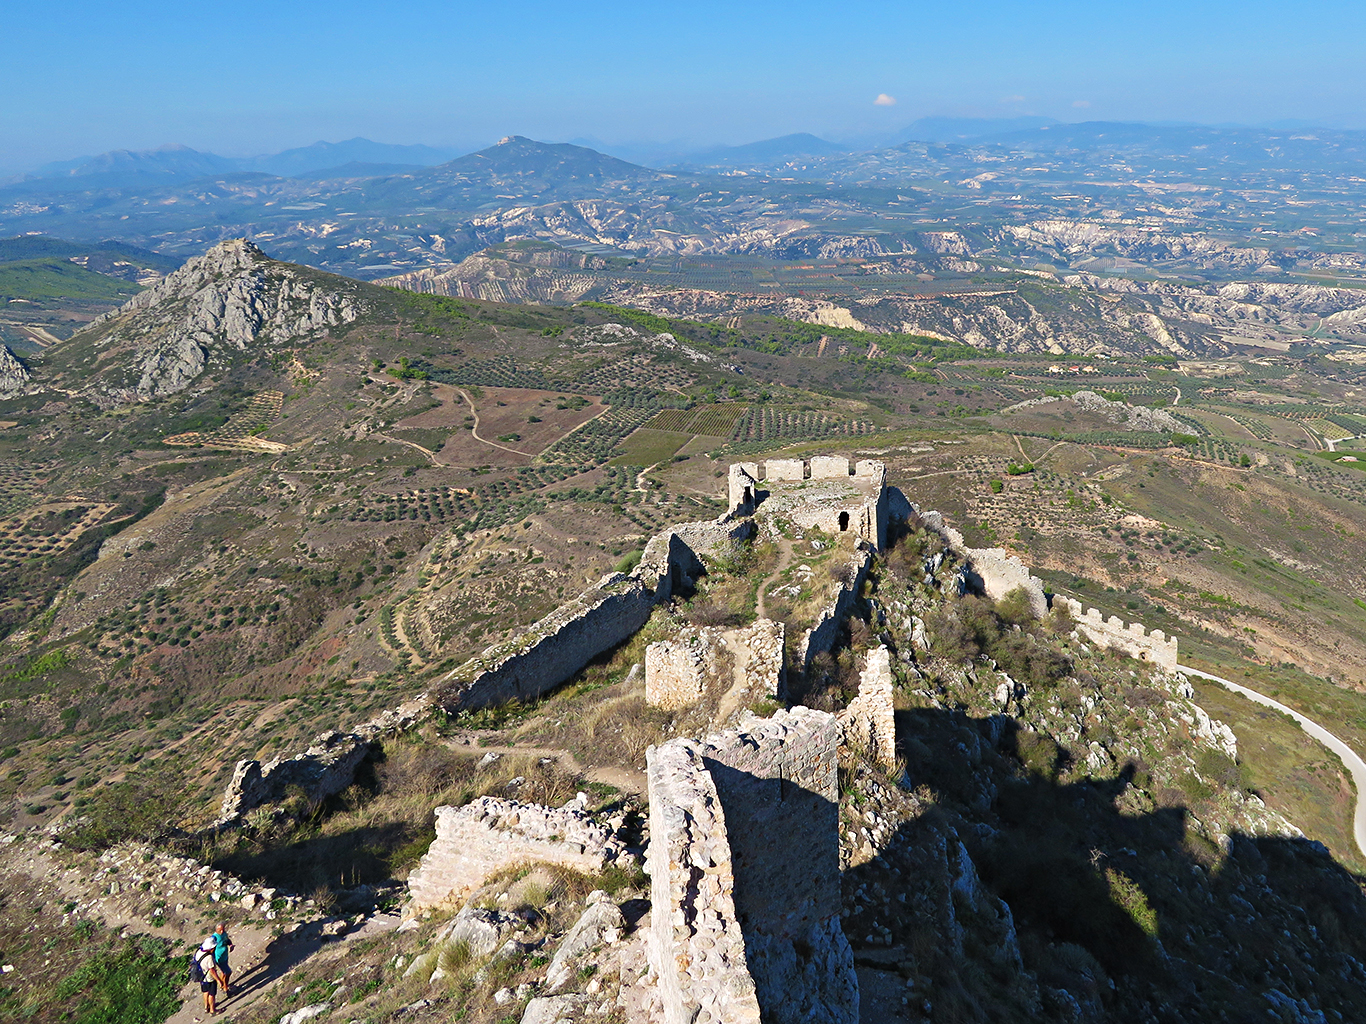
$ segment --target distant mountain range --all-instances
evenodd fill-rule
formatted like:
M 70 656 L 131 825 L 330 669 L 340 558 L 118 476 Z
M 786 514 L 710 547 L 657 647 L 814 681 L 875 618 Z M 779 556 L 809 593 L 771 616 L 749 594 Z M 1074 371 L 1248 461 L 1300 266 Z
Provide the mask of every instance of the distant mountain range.
M 104 187 L 122 188 L 177 182 L 226 173 L 261 173 L 291 177 L 335 169 L 343 172 L 354 165 L 380 168 L 365 175 L 395 173 L 395 169 L 407 169 L 440 164 L 461 155 L 465 150 L 436 148 L 423 145 L 391 145 L 357 137 L 343 142 L 321 142 L 272 154 L 243 158 L 222 157 L 177 144 L 144 151 L 117 150 L 103 154 L 46 164 L 22 180 L 40 182 L 46 187 L 80 190 Z

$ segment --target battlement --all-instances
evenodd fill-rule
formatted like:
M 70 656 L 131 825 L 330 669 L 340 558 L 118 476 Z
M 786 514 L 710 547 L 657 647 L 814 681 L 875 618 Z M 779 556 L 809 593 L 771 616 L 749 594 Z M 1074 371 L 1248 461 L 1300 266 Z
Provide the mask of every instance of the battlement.
M 728 481 L 729 515 L 745 517 L 765 512 L 781 515 L 799 525 L 832 533 L 853 532 L 880 550 L 885 544 L 887 512 L 886 466 L 878 460 L 861 460 L 851 464 L 848 458 L 836 456 L 813 456 L 809 460 L 787 459 L 731 464 Z
M 1178 664 L 1178 640 L 1174 637 L 1169 637 L 1160 629 L 1148 630 L 1140 621 L 1126 623 L 1117 616 L 1106 617 L 1098 608 L 1085 608 L 1080 601 L 1063 595 L 1055 595 L 1053 603 L 1065 606 L 1075 621 L 1077 630 L 1097 644 L 1114 647 L 1133 657 L 1150 662 L 1167 669 L 1175 669 Z

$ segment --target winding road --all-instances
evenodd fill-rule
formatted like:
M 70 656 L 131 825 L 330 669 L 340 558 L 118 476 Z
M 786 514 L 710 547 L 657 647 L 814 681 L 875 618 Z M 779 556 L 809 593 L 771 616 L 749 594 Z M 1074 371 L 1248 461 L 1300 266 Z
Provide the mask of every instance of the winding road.
M 1353 824 L 1354 838 L 1359 849 L 1366 855 L 1366 803 L 1362 800 L 1366 791 L 1366 762 L 1338 737 L 1298 712 L 1273 699 L 1232 681 L 1185 665 L 1179 665 L 1179 671 L 1214 682 L 1255 702 L 1283 713 L 1294 719 L 1304 731 L 1340 757 L 1352 777 L 1357 793 L 1357 799 Z

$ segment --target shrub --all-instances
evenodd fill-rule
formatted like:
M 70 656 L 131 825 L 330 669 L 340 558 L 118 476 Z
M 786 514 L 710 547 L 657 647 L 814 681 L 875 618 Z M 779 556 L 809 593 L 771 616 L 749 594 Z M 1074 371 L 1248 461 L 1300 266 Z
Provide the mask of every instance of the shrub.
M 86 807 L 81 821 L 64 835 L 63 842 L 79 850 L 101 850 L 131 838 L 154 842 L 164 839 L 176 830 L 188 798 L 184 780 L 166 770 L 155 773 L 146 772 L 95 791 Z
M 1150 937 L 1157 938 L 1158 922 L 1156 913 L 1152 908 L 1142 890 L 1135 881 L 1118 869 L 1106 868 L 1105 877 L 1108 884 L 1111 898 L 1117 906 L 1124 910 L 1137 926 Z

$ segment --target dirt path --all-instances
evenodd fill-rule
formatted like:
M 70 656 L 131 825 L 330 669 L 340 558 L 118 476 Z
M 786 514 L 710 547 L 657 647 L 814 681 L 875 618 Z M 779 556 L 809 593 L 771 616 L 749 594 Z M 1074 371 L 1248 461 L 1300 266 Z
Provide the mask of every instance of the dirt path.
M 478 430 L 480 422 L 479 415 L 472 398 L 464 389 L 456 389 L 469 406 L 475 423 L 471 429 L 472 437 L 476 440 L 495 448 L 524 457 L 535 458 L 537 453 L 530 453 L 517 450 L 479 436 Z
M 1357 799 L 1353 823 L 1353 834 L 1359 849 L 1366 855 L 1366 803 L 1362 800 L 1366 792 L 1366 762 L 1342 740 L 1312 720 L 1275 700 L 1245 686 L 1206 672 L 1179 664 L 1180 671 L 1214 682 L 1257 703 L 1281 712 L 1295 720 L 1307 734 L 1321 743 L 1340 757 L 1351 776 L 1357 793 Z
M 433 464 L 436 464 L 436 458 L 435 453 L 428 449 L 411 441 L 381 433 L 375 433 L 370 436 L 378 437 L 408 446 L 421 452 L 428 457 Z
M 777 567 L 773 573 L 760 583 L 757 593 L 756 610 L 758 618 L 767 618 L 766 602 L 765 597 L 767 589 L 777 579 L 781 578 L 782 574 L 790 564 L 792 556 L 792 544 L 787 538 L 779 538 L 779 559 Z
M 498 734 L 474 730 L 450 737 L 447 741 L 449 746 L 476 750 L 500 755 L 522 755 L 553 758 L 562 762 L 574 773 L 591 781 L 603 783 L 623 792 L 644 795 L 647 789 L 644 771 L 631 768 L 612 766 L 583 766 L 570 750 L 559 748 L 490 744 L 484 744 L 479 741 Z

